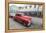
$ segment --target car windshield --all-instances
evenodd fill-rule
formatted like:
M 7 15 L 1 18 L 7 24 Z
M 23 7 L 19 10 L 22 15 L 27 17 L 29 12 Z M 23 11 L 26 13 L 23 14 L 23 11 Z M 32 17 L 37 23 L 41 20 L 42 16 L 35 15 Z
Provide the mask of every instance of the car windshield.
M 16 14 L 16 16 L 21 16 L 21 14 Z

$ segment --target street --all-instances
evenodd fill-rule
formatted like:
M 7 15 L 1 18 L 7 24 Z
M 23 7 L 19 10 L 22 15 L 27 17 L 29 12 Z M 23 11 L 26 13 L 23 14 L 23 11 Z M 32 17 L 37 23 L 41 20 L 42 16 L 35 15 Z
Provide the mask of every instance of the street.
M 28 27 L 25 26 L 15 21 L 11 18 L 9 18 L 9 29 L 23 29 Z M 32 28 L 41 29 L 42 27 L 41 26 L 42 22 L 42 18 L 34 17 L 32 17 L 32 22 L 33 24 L 29 27 L 27 28 L 29 28 L 32 29 Z

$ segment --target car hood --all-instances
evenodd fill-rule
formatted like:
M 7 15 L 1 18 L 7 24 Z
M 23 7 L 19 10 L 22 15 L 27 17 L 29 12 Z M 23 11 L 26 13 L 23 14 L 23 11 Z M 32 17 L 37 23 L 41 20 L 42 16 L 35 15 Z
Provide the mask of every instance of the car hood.
M 28 16 L 22 16 L 22 17 L 27 19 L 32 17 Z
M 22 16 L 22 18 L 30 19 L 32 17 L 30 16 Z
M 28 21 L 31 20 L 31 16 L 17 16 L 14 18 L 17 18 Z

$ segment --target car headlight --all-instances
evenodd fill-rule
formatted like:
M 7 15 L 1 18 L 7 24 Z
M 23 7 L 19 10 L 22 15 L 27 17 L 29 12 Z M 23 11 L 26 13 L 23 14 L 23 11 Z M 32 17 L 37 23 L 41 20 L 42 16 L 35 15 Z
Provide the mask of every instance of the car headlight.
M 28 21 L 28 27 L 31 23 L 30 22 L 32 21 Z

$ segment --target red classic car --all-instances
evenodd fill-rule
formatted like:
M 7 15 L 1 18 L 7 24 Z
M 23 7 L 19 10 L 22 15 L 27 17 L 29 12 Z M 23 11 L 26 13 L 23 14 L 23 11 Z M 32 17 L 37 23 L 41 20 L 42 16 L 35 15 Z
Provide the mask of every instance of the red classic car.
M 31 16 L 27 16 L 23 14 L 17 14 L 14 16 L 14 20 L 15 20 L 22 23 L 26 26 L 30 26 L 32 22 L 32 20 Z

